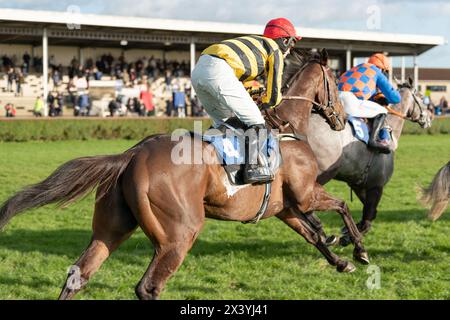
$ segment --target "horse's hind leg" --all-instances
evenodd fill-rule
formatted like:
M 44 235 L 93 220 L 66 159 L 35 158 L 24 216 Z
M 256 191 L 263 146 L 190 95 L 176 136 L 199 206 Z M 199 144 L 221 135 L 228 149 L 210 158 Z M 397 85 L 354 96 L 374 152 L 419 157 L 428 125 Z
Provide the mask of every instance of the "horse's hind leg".
M 306 241 L 312 244 L 324 255 L 327 260 L 331 265 L 336 266 L 337 271 L 342 272 L 353 272 L 356 268 L 351 262 L 343 260 L 337 255 L 330 251 L 328 247 L 322 240 L 319 234 L 313 230 L 303 215 L 299 212 L 294 213 L 290 211 L 285 210 L 276 216 L 299 234 L 304 237 Z
M 196 199 L 191 195 L 191 200 L 189 204 L 182 200 L 163 203 L 159 205 L 151 205 L 147 193 L 134 192 L 136 193 L 127 192 L 126 197 L 127 201 L 137 220 L 139 225 L 152 242 L 154 246 L 154 256 L 147 270 L 135 289 L 136 296 L 142 300 L 153 300 L 158 299 L 160 294 L 171 275 L 177 271 L 198 235 L 204 223 L 205 216 L 202 198 Z M 180 203 L 181 205 L 175 206 L 176 203 Z M 183 198 L 179 193 L 178 197 Z
M 447 207 L 449 203 L 449 202 L 448 198 L 447 200 L 439 201 L 435 201 L 432 206 L 432 207 L 428 213 L 427 217 L 432 221 L 435 221 L 440 217 Z
M 121 243 L 130 237 L 137 227 L 137 223 L 132 213 L 125 203 L 122 195 L 119 189 L 115 188 L 102 199 L 96 203 L 95 211 L 93 221 L 93 234 L 90 244 L 77 261 L 70 269 L 67 279 L 58 299 L 70 299 L 87 284 L 87 282 L 114 250 L 118 248 Z
M 154 300 L 158 299 L 160 294 L 169 278 L 176 272 L 181 265 L 187 253 L 191 247 L 196 235 L 192 234 L 190 236 L 192 240 L 187 239 L 161 244 L 155 248 L 154 256 L 147 270 L 141 280 L 136 287 L 135 292 L 139 299 L 144 300 Z

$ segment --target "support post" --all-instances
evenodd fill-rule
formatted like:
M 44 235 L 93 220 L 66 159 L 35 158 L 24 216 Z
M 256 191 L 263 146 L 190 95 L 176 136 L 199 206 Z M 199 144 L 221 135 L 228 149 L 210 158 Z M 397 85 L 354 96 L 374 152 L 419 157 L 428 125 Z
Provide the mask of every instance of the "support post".
M 393 75 L 394 77 L 393 72 L 394 72 L 393 67 L 393 59 L 394 58 L 390 57 L 388 58 L 390 63 L 389 76 L 389 81 L 392 85 L 393 79 Z
M 352 54 L 351 47 L 347 47 L 346 54 L 346 70 L 348 70 L 352 68 L 351 64 L 352 62 Z
M 192 72 L 195 66 L 196 60 L 196 49 L 195 38 L 193 38 L 191 39 L 190 48 L 190 64 L 191 78 L 192 76 Z M 195 94 L 194 89 L 191 85 L 191 98 L 193 98 Z
M 405 83 L 406 78 L 405 71 L 405 58 L 403 55 L 401 58 L 401 83 Z
M 417 58 L 417 54 L 415 54 L 413 58 L 414 70 L 414 87 L 417 91 L 418 90 L 419 82 L 419 68 Z
M 48 116 L 48 107 L 47 103 L 48 91 L 48 41 L 47 28 L 43 28 L 43 36 L 42 40 L 43 52 L 42 62 L 43 66 L 43 91 L 44 111 L 44 116 Z

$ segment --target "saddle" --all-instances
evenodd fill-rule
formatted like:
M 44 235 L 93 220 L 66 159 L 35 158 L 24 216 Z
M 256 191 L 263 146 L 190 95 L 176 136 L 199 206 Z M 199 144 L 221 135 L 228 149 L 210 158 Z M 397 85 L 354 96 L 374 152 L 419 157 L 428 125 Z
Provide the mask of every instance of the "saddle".
M 245 185 L 244 179 L 245 153 L 245 130 L 249 128 L 238 119 L 234 117 L 228 120 L 218 128 L 211 128 L 202 136 L 202 140 L 213 145 L 216 151 L 217 156 L 225 171 L 232 185 Z M 272 134 L 268 134 L 267 139 L 262 142 L 261 151 L 268 161 L 268 167 L 274 175 L 282 163 L 278 138 Z
M 384 117 L 376 119 L 375 117 L 374 121 L 368 121 L 367 119 L 348 116 L 347 120 L 350 124 L 354 137 L 363 142 L 367 145 L 373 149 L 378 150 L 378 148 L 376 145 L 374 147 L 374 141 L 384 141 L 384 143 L 388 145 L 392 140 L 391 134 L 392 128 L 384 126 Z M 388 153 L 388 147 L 384 150 L 379 150 L 379 151 L 384 153 Z
M 245 132 L 248 128 L 240 121 L 234 117 L 226 122 L 217 129 L 215 129 L 213 135 L 207 132 L 202 136 L 202 140 L 211 143 L 215 149 L 219 160 L 228 176 L 231 184 L 236 185 L 245 185 L 244 179 L 246 142 L 246 137 Z M 282 161 L 279 145 L 278 138 L 271 133 L 269 133 L 262 143 L 258 152 L 263 153 L 267 161 L 266 166 L 274 175 L 280 166 Z M 266 212 L 271 194 L 271 182 L 263 184 L 265 187 L 263 199 L 260 208 L 254 218 L 242 223 L 251 223 L 256 224 Z

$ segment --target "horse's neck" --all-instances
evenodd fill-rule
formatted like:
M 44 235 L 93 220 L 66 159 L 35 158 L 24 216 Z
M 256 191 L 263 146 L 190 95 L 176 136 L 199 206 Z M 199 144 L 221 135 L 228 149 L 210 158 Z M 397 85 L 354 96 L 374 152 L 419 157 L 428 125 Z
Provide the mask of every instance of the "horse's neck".
M 402 133 L 403 128 L 405 121 L 404 119 L 398 116 L 392 114 L 388 114 L 387 121 L 388 125 L 392 128 L 392 137 L 394 141 L 393 149 L 394 151 L 397 149 L 399 140 Z M 410 99 L 407 98 L 407 96 L 402 96 L 402 101 L 400 105 L 396 105 L 392 106 L 393 109 L 399 112 L 405 117 L 408 111 L 408 107 L 410 103 Z
M 308 131 L 309 124 L 311 111 L 312 107 L 311 103 L 301 100 L 291 100 L 282 107 L 284 108 L 280 108 L 279 113 L 280 118 L 289 122 L 294 129 L 297 134 L 300 135 L 306 136 Z
M 312 103 L 308 101 L 298 99 L 300 100 L 285 100 L 279 105 L 277 113 L 281 119 L 288 121 L 295 130 L 297 134 L 306 136 L 308 131 L 309 124 L 312 107 Z M 312 81 L 308 82 L 308 81 L 303 82 L 303 78 L 302 81 L 299 81 L 288 91 L 287 96 L 300 96 L 311 100 L 315 100 L 316 93 L 317 87 L 316 83 Z M 305 89 L 300 88 L 299 82 L 304 86 L 304 83 L 312 83 L 309 87 Z

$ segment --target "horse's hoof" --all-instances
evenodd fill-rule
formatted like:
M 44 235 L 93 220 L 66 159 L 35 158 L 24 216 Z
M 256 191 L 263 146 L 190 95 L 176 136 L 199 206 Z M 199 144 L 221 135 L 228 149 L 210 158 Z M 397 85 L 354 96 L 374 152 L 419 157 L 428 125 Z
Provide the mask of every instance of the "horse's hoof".
M 343 263 L 339 264 L 338 265 L 336 268 L 338 272 L 347 273 L 351 273 L 355 271 L 356 269 L 355 265 L 352 263 L 348 261 L 344 261 Z
M 351 240 L 350 236 L 346 235 L 345 235 L 339 238 L 339 245 L 343 247 L 344 247 L 348 246 L 351 242 Z
M 365 251 L 357 253 L 355 251 L 354 254 L 354 259 L 359 262 L 366 265 L 370 264 L 370 260 L 367 252 Z
M 329 247 L 330 246 L 334 246 L 338 244 L 339 242 L 339 238 L 336 236 L 334 235 L 330 235 L 332 236 L 327 237 L 325 241 L 325 245 Z

